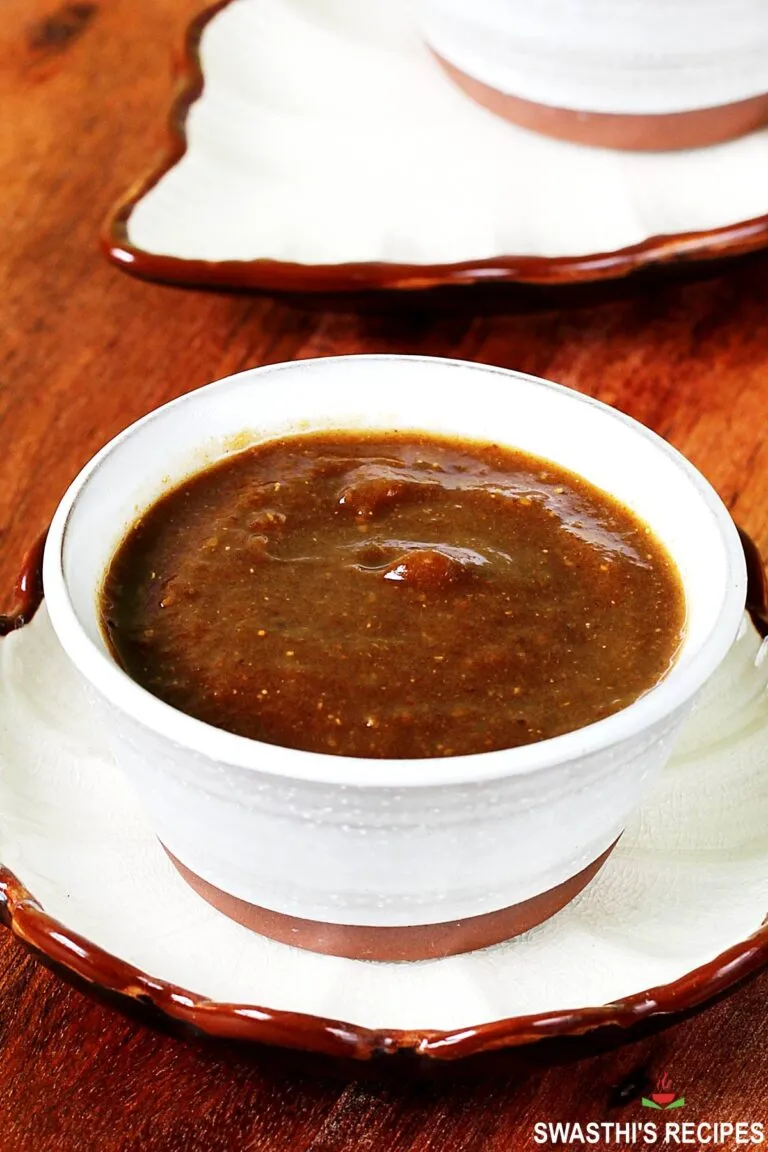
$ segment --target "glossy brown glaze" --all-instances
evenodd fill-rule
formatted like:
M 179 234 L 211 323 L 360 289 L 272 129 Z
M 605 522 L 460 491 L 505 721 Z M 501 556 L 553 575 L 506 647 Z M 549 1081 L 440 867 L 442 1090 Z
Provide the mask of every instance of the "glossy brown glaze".
M 375 1031 L 349 1023 L 250 1005 L 218 1003 L 139 971 L 127 962 L 108 953 L 48 915 L 24 885 L 9 869 L 0 866 L 0 918 L 21 942 L 65 978 L 123 1006 L 168 1018 L 173 1024 L 214 1038 L 272 1045 L 358 1061 L 399 1054 L 415 1055 L 440 1063 L 556 1039 L 593 1039 L 593 1034 L 619 1028 L 623 1032 L 671 1015 L 687 1013 L 729 990 L 768 963 L 768 919 L 756 933 L 680 979 L 609 1004 L 513 1018 L 452 1031 Z M 757 628 L 763 631 L 768 617 L 765 574 L 755 543 L 742 531 L 749 571 L 748 605 Z M 18 586 L 40 588 L 42 551 L 38 544 L 28 555 Z M 34 596 L 21 603 L 6 632 L 28 623 L 40 601 Z
M 553 137 L 591 146 L 634 151 L 668 151 L 704 147 L 739 137 L 763 126 L 768 120 L 768 93 L 726 105 L 684 112 L 650 115 L 599 113 L 549 106 L 504 93 L 463 72 L 438 54 L 434 53 L 441 66 L 462 91 L 495 114 L 525 128 Z
M 174 98 L 168 121 L 166 149 L 159 163 L 144 177 L 136 181 L 112 209 L 102 231 L 102 249 L 116 266 L 138 277 L 170 283 L 204 287 L 298 291 L 354 292 L 370 289 L 416 290 L 444 285 L 509 282 L 549 285 L 616 279 L 650 265 L 705 260 L 750 252 L 768 245 L 768 215 L 707 231 L 657 236 L 617 251 L 558 258 L 502 255 L 488 259 L 436 265 L 421 265 L 374 262 L 344 263 L 330 265 L 293 263 L 266 259 L 243 261 L 213 261 L 186 259 L 146 252 L 129 243 L 127 224 L 136 203 L 176 164 L 186 150 L 185 122 L 190 105 L 199 97 L 204 83 L 198 46 L 205 26 L 230 0 L 219 0 L 189 25 Z
M 360 960 L 396 962 L 441 958 L 493 945 L 521 934 L 550 918 L 577 896 L 596 875 L 613 849 L 615 842 L 607 851 L 581 871 L 558 886 L 514 906 L 464 920 L 403 927 L 376 927 L 316 922 L 279 913 L 237 898 L 214 886 L 189 869 L 169 851 L 169 856 L 182 877 L 201 897 L 225 915 L 248 928 L 272 939 L 314 952 Z
M 47 531 L 29 548 L 23 559 L 20 573 L 13 592 L 12 609 L 8 614 L 0 614 L 0 637 L 23 626 L 32 619 L 43 598 L 42 561 Z
M 747 533 L 739 529 L 740 538 L 744 549 L 748 576 L 747 598 L 746 607 L 754 625 L 760 635 L 764 638 L 768 636 L 768 579 L 765 566 L 760 553 L 755 543 Z
M 218 1003 L 146 974 L 95 945 L 48 915 L 24 886 L 9 870 L 0 867 L 0 916 L 16 937 L 35 953 L 51 962 L 62 975 L 137 1005 L 155 1009 L 178 1023 L 215 1038 L 247 1041 L 360 1060 L 409 1052 L 440 1061 L 455 1060 L 508 1047 L 517 1047 L 557 1037 L 583 1037 L 600 1028 L 627 1029 L 660 1015 L 686 1012 L 719 995 L 768 962 L 768 925 L 711 962 L 676 981 L 607 1005 L 509 1019 L 453 1031 L 376 1031 L 349 1023 L 251 1005 Z

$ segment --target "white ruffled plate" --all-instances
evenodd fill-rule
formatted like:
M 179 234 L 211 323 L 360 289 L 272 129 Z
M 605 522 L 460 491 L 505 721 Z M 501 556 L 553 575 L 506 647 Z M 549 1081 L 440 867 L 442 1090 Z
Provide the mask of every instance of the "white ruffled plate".
M 114 263 L 139 275 L 184 283 L 283 288 L 353 289 L 501 280 L 555 283 L 616 277 L 655 261 L 700 259 L 758 248 L 768 242 L 768 128 L 714 147 L 675 153 L 628 153 L 568 144 L 515 127 L 474 104 L 449 81 L 421 41 L 407 0 L 224 0 L 195 21 L 189 32 L 186 71 L 171 119 L 171 145 L 163 163 L 121 201 L 106 228 L 105 249 Z
M 611 1023 L 624 1027 L 651 1016 L 696 1007 L 768 960 L 768 647 L 748 621 L 685 730 L 672 761 L 594 883 L 551 921 L 514 941 L 471 954 L 418 963 L 388 964 L 354 961 L 303 952 L 259 937 L 222 916 L 193 894 L 176 874 L 122 776 L 111 761 L 76 674 L 60 650 L 43 604 L 32 621 L 0 640 L 0 893 L 5 897 L 4 917 L 18 935 L 67 975 L 111 994 L 151 1003 L 167 1016 L 204 1032 L 359 1058 L 405 1049 L 442 1059 L 556 1036 L 579 1035 Z

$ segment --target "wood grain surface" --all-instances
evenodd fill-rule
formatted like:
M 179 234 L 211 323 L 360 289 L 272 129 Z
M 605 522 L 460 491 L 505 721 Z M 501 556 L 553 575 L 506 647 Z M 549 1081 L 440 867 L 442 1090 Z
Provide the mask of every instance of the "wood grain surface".
M 570 291 L 484 290 L 398 298 L 297 299 L 197 293 L 140 283 L 107 266 L 98 251 L 98 231 L 111 202 L 148 166 L 160 142 L 172 85 L 168 63 L 199 0 L 95 0 L 57 5 L 57 0 L 4 0 L 0 30 L 0 588 L 10 591 L 22 552 L 46 524 L 66 484 L 104 440 L 165 399 L 241 368 L 288 358 L 356 351 L 427 352 L 511 366 L 558 380 L 615 404 L 672 440 L 710 477 L 742 524 L 768 553 L 768 255 L 663 279 L 644 277 L 619 287 Z M 258 1054 L 171 1039 L 93 1002 L 36 965 L 4 932 L 0 936 L 0 1152 L 151 1150 L 215 1152 L 232 1149 L 337 1152 L 360 1149 L 422 1152 L 535 1148 L 532 1125 L 536 1120 L 647 1120 L 638 1096 L 664 1068 L 687 1099 L 685 1119 L 768 1121 L 768 973 L 726 1000 L 660 1034 L 567 1067 L 499 1069 L 453 1082 L 349 1082 L 327 1065 L 296 1066 L 268 1051 Z

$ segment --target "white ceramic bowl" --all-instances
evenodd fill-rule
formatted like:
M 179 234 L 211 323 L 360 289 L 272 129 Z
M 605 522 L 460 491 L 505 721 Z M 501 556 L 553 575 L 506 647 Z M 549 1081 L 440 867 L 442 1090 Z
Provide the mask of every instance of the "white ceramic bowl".
M 547 105 L 592 112 L 638 114 L 678 113 L 737 102 L 768 92 L 768 5 L 759 0 L 555 0 L 419 0 L 418 9 L 425 38 L 438 53 L 463 71 L 504 92 Z
M 54 516 L 44 556 L 44 586 L 51 622 L 67 655 L 86 680 L 117 759 L 133 783 L 163 845 L 201 882 L 208 898 L 215 891 L 287 919 L 265 931 L 327 950 L 349 950 L 349 945 L 307 941 L 300 928 L 307 923 L 379 931 L 486 919 L 569 883 L 607 852 L 669 754 L 681 721 L 735 639 L 745 603 L 745 564 L 736 529 L 716 493 L 679 453 L 635 421 L 577 392 L 518 373 L 462 362 L 413 357 L 357 356 L 301 361 L 247 371 L 181 397 L 128 428 L 97 454 L 71 485 Z M 111 657 L 99 627 L 98 596 L 109 561 L 128 527 L 164 490 L 207 463 L 254 442 L 294 431 L 337 428 L 417 429 L 506 443 L 558 462 L 624 502 L 649 524 L 677 562 L 687 597 L 687 630 L 679 657 L 667 677 L 633 705 L 595 724 L 535 745 L 463 757 L 415 761 L 359 760 L 274 747 L 227 733 L 178 712 L 133 682 Z M 433 942 L 401 955 L 431 954 L 444 947 Z M 479 943 L 510 933 L 499 925 Z M 391 954 L 374 946 L 364 955 Z M 447 951 L 471 946 L 464 938 Z
M 547 133 L 589 143 L 632 148 L 672 148 L 698 146 L 740 135 L 766 122 L 768 110 L 768 7 L 763 0 L 484 0 L 419 0 L 417 8 L 425 39 L 465 91 L 509 119 Z

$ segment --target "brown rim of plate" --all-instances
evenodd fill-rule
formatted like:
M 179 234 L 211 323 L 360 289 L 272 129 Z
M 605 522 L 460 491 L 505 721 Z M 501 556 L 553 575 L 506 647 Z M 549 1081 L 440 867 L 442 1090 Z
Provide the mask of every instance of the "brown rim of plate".
M 200 40 L 207 23 L 231 1 L 219 0 L 194 19 L 188 28 L 175 93 L 168 120 L 168 141 L 162 157 L 149 173 L 134 183 L 112 208 L 102 229 L 101 244 L 106 257 L 120 268 L 140 278 L 187 286 L 295 291 L 359 291 L 371 289 L 424 289 L 444 285 L 511 282 L 544 285 L 569 284 L 619 278 L 650 265 L 697 261 L 744 254 L 768 245 L 768 214 L 711 230 L 656 236 L 617 251 L 572 257 L 501 256 L 449 264 L 425 265 L 366 262 L 329 264 L 305 264 L 267 259 L 215 261 L 188 259 L 146 252 L 128 241 L 127 222 L 136 203 L 175 165 L 186 151 L 185 121 L 191 104 L 200 96 L 204 84 L 199 51 Z
M 756 933 L 676 981 L 604 1005 L 548 1012 L 451 1030 L 375 1030 L 340 1021 L 252 1005 L 216 1002 L 149 975 L 95 945 L 49 915 L 15 875 L 0 864 L 0 917 L 16 938 L 53 969 L 78 986 L 85 985 L 127 1006 L 151 1007 L 162 1016 L 199 1034 L 362 1061 L 403 1052 L 441 1062 L 568 1037 L 584 1037 L 606 1027 L 626 1031 L 641 1023 L 694 1010 L 747 978 L 768 962 L 768 916 Z M 42 600 L 41 566 L 44 536 L 27 553 L 17 585 L 15 611 L 0 618 L 0 636 L 28 624 Z M 748 609 L 761 635 L 768 635 L 768 587 L 757 547 L 741 532 L 749 571 Z

